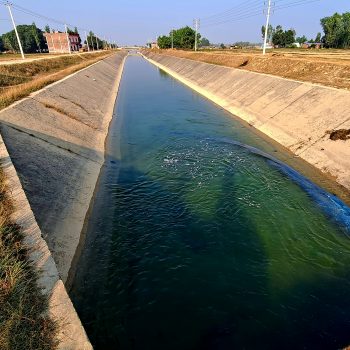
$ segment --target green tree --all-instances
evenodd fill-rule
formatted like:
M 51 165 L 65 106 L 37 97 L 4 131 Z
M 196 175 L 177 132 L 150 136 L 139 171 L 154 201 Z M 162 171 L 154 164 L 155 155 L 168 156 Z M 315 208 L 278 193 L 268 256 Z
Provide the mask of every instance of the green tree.
M 24 53 L 33 53 L 37 51 L 37 50 L 46 46 L 46 40 L 44 39 L 42 31 L 34 25 L 18 25 L 17 29 L 21 42 L 23 49 Z M 17 52 L 19 52 L 19 46 L 17 40 L 16 35 L 14 30 L 10 31 L 10 32 L 3 34 L 2 38 L 3 40 L 5 49 Z
M 195 45 L 195 31 L 191 28 L 188 26 L 181 28 L 173 31 L 173 35 L 174 45 L 175 48 L 186 49 L 193 49 Z M 199 43 L 200 41 L 201 35 L 197 32 L 197 39 Z
M 319 31 L 319 33 L 317 33 L 317 35 L 315 39 L 316 44 L 317 43 L 320 43 L 322 38 L 322 35 Z
M 47 33 L 50 33 L 50 29 L 49 25 L 47 25 L 44 27 L 44 31 Z
M 43 35 L 41 31 L 36 26 L 35 22 L 33 22 L 32 25 L 32 31 L 33 37 L 36 43 L 37 47 L 40 53 L 42 51 L 43 47 L 42 48 L 43 42 Z
M 350 11 L 342 14 L 336 13 L 330 17 L 326 17 L 321 19 L 321 25 L 325 34 L 323 40 L 324 44 L 328 47 L 335 48 L 350 48 Z
M 296 33 L 294 29 L 290 29 L 284 32 L 284 47 L 292 45 L 295 41 L 295 37 Z
M 158 37 L 157 42 L 157 43 L 160 49 L 166 49 L 171 48 L 171 40 L 170 36 L 166 36 L 165 35 Z
M 297 42 L 301 45 L 309 40 L 307 38 L 304 34 L 302 37 L 298 37 L 296 38 L 296 42 Z
M 222 42 L 220 45 L 221 50 L 222 49 L 226 49 L 226 47 Z
M 103 41 L 98 38 L 96 38 L 96 35 L 91 31 L 90 31 L 87 37 L 90 49 L 94 48 L 92 49 L 96 50 L 99 49 L 103 49 L 104 46 L 102 45 L 104 44 Z M 97 44 L 98 42 L 98 46 Z
M 200 45 L 201 47 L 206 46 L 210 46 L 210 41 L 206 38 L 203 37 L 200 42 Z
M 271 24 L 270 23 L 268 27 L 267 38 L 267 42 L 272 42 L 272 38 L 274 34 L 275 30 Z M 266 26 L 262 26 L 261 31 L 263 41 L 265 38 L 265 30 Z
M 74 34 L 75 33 L 74 30 L 70 29 L 67 25 L 67 29 L 66 29 L 68 34 Z
M 282 26 L 278 25 L 276 28 L 274 33 L 272 39 L 273 44 L 279 47 L 285 47 L 291 45 L 295 42 L 295 37 L 296 33 L 294 29 L 290 29 L 285 31 L 283 30 Z
M 284 45 L 284 32 L 282 26 L 278 25 L 276 28 L 272 38 L 272 41 L 275 46 L 278 46 L 283 47 Z
M 1 36 L 0 39 L 0 52 L 3 52 L 4 50 L 4 44 Z
M 160 36 L 158 39 L 158 44 L 160 48 L 170 48 L 171 46 L 172 39 L 173 37 L 174 48 L 183 49 L 193 49 L 195 45 L 195 39 L 196 35 L 194 30 L 188 26 L 184 27 L 170 32 L 169 36 Z M 198 43 L 200 43 L 201 35 L 197 32 L 197 37 Z

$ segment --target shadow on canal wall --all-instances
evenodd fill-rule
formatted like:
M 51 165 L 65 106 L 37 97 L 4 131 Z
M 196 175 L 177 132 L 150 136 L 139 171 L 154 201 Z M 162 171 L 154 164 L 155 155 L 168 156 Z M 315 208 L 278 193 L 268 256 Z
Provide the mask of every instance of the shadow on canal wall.
M 343 90 L 290 80 L 274 76 L 204 63 L 182 58 L 144 52 L 143 54 L 148 60 L 174 77 L 264 133 L 319 169 L 327 175 L 331 175 L 338 183 L 350 190 L 350 140 L 331 140 L 329 133 L 338 129 L 350 129 L 350 91 Z
M 59 336 L 60 344 L 58 349 L 91 349 L 90 345 L 78 318 L 67 320 L 66 315 L 75 313 L 62 281 L 65 283 L 78 245 L 85 219 L 101 168 L 104 162 L 104 145 L 111 119 L 122 73 L 126 52 L 119 52 L 35 93 L 0 112 L 0 130 L 10 158 L 18 175 L 31 209 L 40 228 L 40 237 L 44 237 L 49 249 L 43 252 L 55 261 L 52 268 L 45 265 L 39 274 L 43 280 L 47 279 L 46 291 L 50 298 L 50 312 L 60 325 Z M 60 285 L 60 295 L 50 281 L 57 278 Z M 38 244 L 36 254 L 40 255 L 42 250 Z

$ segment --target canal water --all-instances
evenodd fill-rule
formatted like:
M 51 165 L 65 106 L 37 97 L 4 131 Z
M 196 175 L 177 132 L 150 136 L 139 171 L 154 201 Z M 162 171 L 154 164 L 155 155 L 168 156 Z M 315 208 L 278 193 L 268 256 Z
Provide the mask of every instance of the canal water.
M 127 59 L 107 146 L 106 163 L 101 174 L 72 288 L 70 294 L 95 349 L 150 350 L 307 349 L 338 349 L 350 344 L 350 209 L 335 197 L 318 187 L 294 170 L 276 159 L 276 147 L 227 113 L 181 84 L 140 57 L 132 56 Z

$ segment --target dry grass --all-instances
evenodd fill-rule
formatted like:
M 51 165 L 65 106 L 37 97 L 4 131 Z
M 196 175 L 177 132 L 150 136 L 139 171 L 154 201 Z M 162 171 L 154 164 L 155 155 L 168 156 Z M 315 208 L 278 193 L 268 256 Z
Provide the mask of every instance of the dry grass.
M 161 50 L 153 52 L 180 57 L 203 62 L 273 75 L 296 80 L 316 83 L 337 88 L 350 89 L 350 50 L 321 50 L 317 51 L 295 50 L 276 50 L 263 57 L 260 51 L 250 50 L 231 50 L 229 51 L 199 52 L 176 50 Z
M 52 59 L 9 65 L 0 65 L 0 110 L 8 106 L 14 102 L 29 95 L 29 94 L 65 77 L 98 61 L 109 56 L 111 52 L 100 52 L 100 53 L 84 55 L 65 56 Z
M 11 222 L 10 216 L 13 209 L 10 201 L 7 196 L 3 171 L 0 168 L 0 350 L 51 350 L 56 348 L 55 334 L 56 330 L 56 325 L 47 315 L 47 309 L 48 301 L 41 293 L 37 286 L 37 276 L 35 270 L 28 261 L 27 252 L 22 242 L 22 235 L 20 229 Z

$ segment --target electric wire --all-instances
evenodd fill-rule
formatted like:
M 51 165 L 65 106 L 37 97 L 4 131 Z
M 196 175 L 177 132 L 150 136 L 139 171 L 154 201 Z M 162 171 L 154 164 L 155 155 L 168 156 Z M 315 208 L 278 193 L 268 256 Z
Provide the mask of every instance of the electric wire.
M 257 16 L 262 14 L 262 11 L 266 9 L 261 7 L 252 11 L 239 12 L 234 16 L 227 18 L 223 18 L 222 20 L 218 20 L 213 22 L 205 23 L 202 25 L 202 29 L 203 28 L 209 27 L 240 20 L 246 19 Z M 285 9 L 298 6 L 303 5 L 309 4 L 321 1 L 323 0 L 298 0 L 287 3 L 282 3 L 286 1 L 287 0 L 277 0 L 278 5 L 273 7 L 272 6 L 272 11 L 276 12 Z
M 10 5 L 11 7 L 12 8 L 18 12 L 32 16 L 36 18 L 44 20 L 50 23 L 50 24 L 53 23 L 58 24 L 63 26 L 67 25 L 67 27 L 76 28 L 81 31 L 86 31 L 90 33 L 91 29 L 84 28 L 79 26 L 79 27 L 67 22 L 43 15 L 28 9 L 27 9 L 12 2 L 0 0 L 0 4 L 5 5 Z M 101 40 L 99 35 L 98 35 L 94 33 L 94 36 L 96 36 Z
M 251 11 L 257 10 L 259 9 L 264 10 L 265 8 L 264 4 L 265 2 L 261 0 L 250 0 L 252 1 L 247 1 L 236 6 L 232 8 L 212 16 L 202 17 L 201 20 L 204 23 L 209 24 L 209 22 L 217 22 L 222 20 L 233 15 L 236 17 L 239 15 L 243 15 L 247 12 L 249 14 L 253 13 Z M 272 7 L 276 7 L 276 3 L 279 4 L 289 0 L 274 0 L 273 3 Z M 304 1 L 299 1 L 302 2 Z

